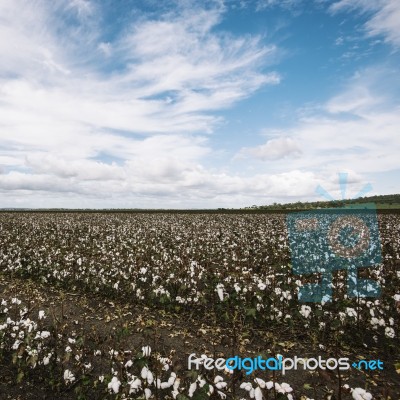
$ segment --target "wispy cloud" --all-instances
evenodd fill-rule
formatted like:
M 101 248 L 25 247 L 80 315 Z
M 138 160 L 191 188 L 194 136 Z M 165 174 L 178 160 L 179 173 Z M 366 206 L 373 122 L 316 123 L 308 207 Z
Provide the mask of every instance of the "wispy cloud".
M 257 0 L 257 4 L 256 7 L 258 11 L 274 7 L 279 7 L 290 10 L 298 10 L 301 5 L 302 5 L 304 0 Z
M 329 8 L 332 13 L 354 10 L 370 15 L 364 27 L 368 36 L 383 36 L 386 42 L 398 48 L 400 45 L 400 2 L 397 0 L 378 0 L 374 1 L 366 0 L 342 0 L 332 3 Z
M 358 71 L 341 91 L 326 102 L 309 110 L 306 116 L 301 116 L 292 128 L 281 130 L 277 139 L 277 131 L 271 133 L 274 138 L 259 146 L 249 149 L 244 148 L 239 154 L 246 154 L 250 157 L 274 162 L 279 170 L 286 168 L 290 170 L 303 168 L 328 175 L 340 170 L 356 171 L 360 174 L 370 176 L 377 172 L 386 172 L 396 170 L 398 166 L 398 154 L 400 154 L 400 138 L 397 133 L 400 122 L 400 108 L 390 96 L 389 92 L 382 89 L 386 80 L 394 84 L 396 72 L 382 67 L 377 67 Z M 293 153 L 299 157 L 285 157 Z
M 273 61 L 277 47 L 262 44 L 260 37 L 234 35 L 213 29 L 220 23 L 224 9 L 219 4 L 208 8 L 182 6 L 151 19 L 144 14 L 128 22 L 113 39 L 106 39 L 104 28 L 97 21 L 104 17 L 98 3 L 82 0 L 59 2 L 55 4 L 43 1 L 3 0 L 0 6 L 0 50 L 3 61 L 0 66 L 0 136 L 1 142 L 0 161 L 3 165 L 3 173 L 0 177 L 0 189 L 8 191 L 18 190 L 73 191 L 98 194 L 99 186 L 90 181 L 102 181 L 105 193 L 111 190 L 127 193 L 161 191 L 160 186 L 169 193 L 180 187 L 198 185 L 212 180 L 211 173 L 201 166 L 201 158 L 210 151 L 205 136 L 223 121 L 214 112 L 228 107 L 245 98 L 264 85 L 280 83 L 280 76 L 276 71 L 265 72 L 265 66 Z M 118 164 L 109 164 L 101 159 L 103 154 L 120 159 Z M 119 188 L 114 188 L 116 180 L 121 183 Z M 176 186 L 169 186 L 173 180 Z

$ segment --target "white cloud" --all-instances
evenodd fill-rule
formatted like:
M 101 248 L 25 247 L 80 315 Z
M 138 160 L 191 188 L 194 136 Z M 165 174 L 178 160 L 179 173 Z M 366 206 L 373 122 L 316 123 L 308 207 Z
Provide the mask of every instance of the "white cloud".
M 283 8 L 293 10 L 291 9 L 297 8 L 303 4 L 303 0 L 258 0 L 257 3 L 257 10 L 262 10 L 273 7 L 281 7 Z
M 386 174 L 399 169 L 398 155 L 400 154 L 400 137 L 397 130 L 400 125 L 400 108 L 388 91 L 382 90 L 387 81 L 394 85 L 396 72 L 381 68 L 361 70 L 355 74 L 346 87 L 337 95 L 312 110 L 308 110 L 307 116 L 301 116 L 290 129 L 269 132 L 274 138 L 263 145 L 252 148 L 243 148 L 235 159 L 237 163 L 248 164 L 253 159 L 259 159 L 258 168 L 262 171 L 265 164 L 272 173 L 279 171 L 314 171 L 316 177 L 321 178 L 321 185 L 326 186 L 325 180 L 329 183 L 338 172 L 347 171 L 354 177 L 351 196 L 357 194 L 363 185 L 370 181 L 375 186 L 382 188 L 376 177 L 381 174 L 379 179 L 384 180 Z M 289 156 L 292 151 L 294 156 L 301 149 L 300 157 Z M 334 197 L 341 198 L 340 192 L 336 191 Z M 329 185 L 330 190 L 334 189 L 334 185 Z M 248 156 L 243 160 L 243 155 Z
M 93 3 L 88 0 L 70 0 L 70 1 L 67 7 L 68 7 L 76 11 L 79 17 L 86 17 L 94 13 L 94 7 Z
M 362 110 L 370 109 L 374 106 L 378 105 L 382 102 L 382 98 L 375 94 L 371 93 L 371 91 L 368 87 L 362 86 L 353 86 L 348 90 L 341 94 L 334 97 L 328 101 L 325 107 L 328 112 L 333 114 L 340 113 L 352 113 L 356 114 Z
M 27 156 L 25 165 L 31 168 L 33 173 L 50 175 L 62 178 L 76 178 L 81 181 L 92 180 L 122 180 L 126 178 L 124 171 L 114 163 L 115 164 L 108 164 L 93 160 L 69 160 L 56 157 L 48 153 L 42 154 L 31 154 Z
M 369 0 L 341 0 L 332 4 L 329 8 L 332 13 L 350 10 L 357 10 L 370 15 L 364 26 L 368 36 L 383 36 L 387 42 L 396 47 L 400 47 L 400 2 L 397 0 L 377 0 L 373 1 Z
M 277 199 L 298 198 L 313 196 L 316 185 L 320 182 L 314 173 L 295 170 L 278 174 L 256 174 L 251 177 L 244 177 L 211 172 L 199 166 L 195 167 L 191 166 L 184 171 L 180 166 L 175 170 L 171 169 L 171 174 L 167 176 L 164 168 L 162 179 L 156 170 L 148 171 L 145 178 L 141 173 L 135 174 L 135 169 L 129 170 L 132 174 L 128 174 L 128 178 L 122 181 L 114 180 L 83 180 L 78 176 L 56 177 L 52 174 L 38 174 L 15 172 L 0 176 L 0 192 L 3 198 L 3 206 L 13 206 L 17 203 L 22 207 L 28 207 L 37 206 L 48 207 L 51 200 L 51 206 L 74 207 L 85 207 L 85 203 L 92 207 L 151 207 L 162 208 L 201 207 L 209 203 L 208 207 L 230 207 L 247 206 L 254 203 L 265 204 Z M 149 179 L 154 172 L 154 180 Z
M 277 49 L 274 45 L 264 46 L 258 36 L 236 36 L 213 29 L 221 21 L 223 10 L 221 6 L 182 8 L 176 13 L 171 11 L 154 19 L 139 18 L 124 27 L 114 40 L 105 40 L 100 22 L 102 12 L 99 4 L 86 0 L 63 1 L 52 3 L 44 1 L 5 0 L 0 3 L 0 52 L 2 56 L 0 67 L 0 165 L 0 190 L 6 198 L 14 198 L 23 191 L 29 191 L 28 199 L 39 199 L 34 192 L 58 204 L 56 193 L 76 195 L 85 198 L 114 198 L 119 195 L 128 199 L 167 194 L 183 202 L 185 197 L 206 197 L 202 191 L 215 198 L 222 182 L 233 190 L 235 184 L 246 185 L 242 179 L 212 172 L 202 165 L 205 156 L 211 152 L 205 135 L 213 131 L 216 125 L 223 121 L 214 112 L 231 106 L 263 86 L 281 82 L 276 71 L 264 72 L 267 65 L 273 63 Z M 113 163 L 106 162 L 107 157 L 117 161 Z M 185 190 L 193 191 L 183 196 Z
M 251 156 L 264 161 L 269 160 L 276 160 L 283 159 L 290 156 L 298 157 L 301 153 L 300 147 L 296 141 L 291 138 L 287 137 L 278 138 L 269 140 L 264 144 L 260 146 L 251 148 L 244 148 L 241 152 L 241 154 L 247 154 Z

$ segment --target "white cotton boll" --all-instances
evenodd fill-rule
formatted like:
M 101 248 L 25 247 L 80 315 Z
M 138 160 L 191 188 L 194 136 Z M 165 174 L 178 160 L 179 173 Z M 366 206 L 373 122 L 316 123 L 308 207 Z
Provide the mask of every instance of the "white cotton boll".
M 227 385 L 227 383 L 225 382 L 219 382 L 215 385 L 217 389 L 222 389 L 226 387 Z
M 243 382 L 240 386 L 240 388 L 246 390 L 246 391 L 250 391 L 252 388 L 252 384 L 249 382 Z
M 73 383 L 71 382 L 75 381 L 75 378 L 73 374 L 70 370 L 68 370 L 68 369 L 64 371 L 64 376 L 63 374 L 64 380 L 67 384 L 69 383 Z
M 141 375 L 142 379 L 146 379 L 147 377 L 148 371 L 149 371 L 147 367 L 145 366 L 144 366 L 141 371 Z
M 154 379 L 152 372 L 149 370 L 148 369 L 147 376 L 147 382 L 151 385 L 153 383 Z
M 172 371 L 170 378 L 169 376 L 168 383 L 171 385 L 173 385 L 175 381 L 176 377 L 176 374 L 173 372 Z
M 173 388 L 176 392 L 179 387 L 180 383 L 180 378 L 176 378 L 174 384 L 173 383 Z
M 108 389 L 113 391 L 115 394 L 119 392 L 119 390 L 121 383 L 118 378 L 114 376 L 111 381 L 108 385 Z
M 269 391 L 274 385 L 272 381 L 271 381 L 267 382 L 266 383 L 266 387 Z
M 393 338 L 395 337 L 395 333 L 394 329 L 390 327 L 386 327 L 385 329 L 385 333 L 386 337 Z
M 133 364 L 132 360 L 128 360 L 125 364 L 125 368 L 130 368 Z
M 346 310 L 346 312 L 349 317 L 353 317 L 355 318 L 357 317 L 357 313 L 355 309 L 353 308 L 347 307 Z
M 302 305 L 300 311 L 301 314 L 306 318 L 308 318 L 311 312 L 311 307 L 304 305 Z
M 257 387 L 255 390 L 255 399 L 258 400 L 262 400 L 263 398 L 262 392 L 260 387 Z
M 50 337 L 50 332 L 48 331 L 43 331 L 40 333 L 40 337 L 43 339 L 47 339 L 46 338 Z
M 282 389 L 286 392 L 284 393 L 289 393 L 293 391 L 293 390 L 290 385 L 284 382 L 281 385 Z
M 255 392 L 254 388 L 252 388 L 249 393 L 250 398 L 254 398 L 255 396 Z
M 361 388 L 356 388 L 352 390 L 352 396 L 354 400 L 372 400 L 372 395 Z
M 224 286 L 222 284 L 218 284 L 217 287 L 217 293 L 220 300 L 221 301 L 223 301 L 224 297 Z
M 130 390 L 129 393 L 135 393 L 141 386 L 141 380 L 136 377 L 134 377 L 134 379 L 130 382 L 128 382 L 130 386 Z
M 197 384 L 198 383 L 194 382 L 190 385 L 188 395 L 189 397 L 193 397 L 193 395 L 197 388 Z
M 151 397 L 152 393 L 150 389 L 149 388 L 145 388 L 144 391 L 146 400 L 147 399 L 149 399 Z
M 160 384 L 160 388 L 163 389 L 165 389 L 171 387 L 172 385 L 168 382 L 163 382 Z
M 43 365 L 48 365 L 50 361 L 50 359 L 52 355 L 50 352 L 48 355 L 43 358 Z
M 223 377 L 222 377 L 218 375 L 214 378 L 214 383 L 222 382 L 223 381 Z
M 217 392 L 220 397 L 220 398 L 225 399 L 227 397 L 226 394 L 220 391 Z
M 12 348 L 13 350 L 17 350 L 19 347 L 19 346 L 22 342 L 20 340 L 16 340 L 13 345 Z
M 28 326 L 28 333 L 31 333 L 34 328 L 35 330 L 37 326 L 36 323 L 29 321 L 29 319 L 27 320 L 30 322 Z
M 372 319 L 371 317 L 370 323 L 373 325 L 377 325 L 379 324 L 379 320 L 377 318 L 373 317 Z
M 111 357 L 116 356 L 118 356 L 118 351 L 111 349 L 109 352 L 109 353 Z
M 258 284 L 258 288 L 263 291 L 264 289 L 265 291 L 266 286 L 263 282 L 259 282 Z
M 202 388 L 206 383 L 206 381 L 199 376 L 197 380 L 198 380 L 199 387 Z
M 151 347 L 149 346 L 146 346 L 142 347 L 143 356 L 145 357 L 149 357 L 151 353 Z
M 266 384 L 264 380 L 260 378 L 256 378 L 254 379 L 255 383 L 257 383 L 261 388 L 265 388 Z
M 41 310 L 40 310 L 38 314 L 39 321 L 40 320 L 46 318 L 45 313 L 45 311 Z
M 275 390 L 279 393 L 285 393 L 283 389 L 282 389 L 280 384 L 276 382 L 275 383 Z

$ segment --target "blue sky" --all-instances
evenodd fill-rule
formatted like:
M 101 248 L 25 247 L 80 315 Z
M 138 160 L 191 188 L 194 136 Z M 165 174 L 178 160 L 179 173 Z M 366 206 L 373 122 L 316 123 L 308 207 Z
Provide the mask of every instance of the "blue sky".
M 319 183 L 339 199 L 338 172 L 349 173 L 348 196 L 355 195 L 369 181 L 373 187 L 371 194 L 399 193 L 400 106 L 400 3 L 396 0 L 277 0 L 153 1 L 69 0 L 47 1 L 1 0 L 0 5 L 0 192 L 0 207 L 107 207 L 195 208 L 232 207 L 320 199 L 315 189 Z

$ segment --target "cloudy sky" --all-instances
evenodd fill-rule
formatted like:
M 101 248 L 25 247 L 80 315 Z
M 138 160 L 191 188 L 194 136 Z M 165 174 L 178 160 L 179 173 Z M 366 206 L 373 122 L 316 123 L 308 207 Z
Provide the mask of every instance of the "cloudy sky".
M 337 173 L 349 172 L 348 197 L 354 196 L 368 181 L 373 187 L 371 194 L 399 193 L 400 160 L 400 2 L 396 0 L 218 0 L 212 1 L 102 0 L 0 0 L 0 207 L 142 207 L 161 208 L 238 207 L 321 198 L 314 190 L 319 183 L 340 199 Z

